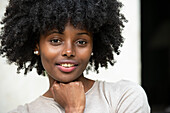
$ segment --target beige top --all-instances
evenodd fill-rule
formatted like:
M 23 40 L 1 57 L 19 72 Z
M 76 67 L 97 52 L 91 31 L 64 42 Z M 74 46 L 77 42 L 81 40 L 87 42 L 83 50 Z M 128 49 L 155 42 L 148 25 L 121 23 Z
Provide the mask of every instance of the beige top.
M 123 80 L 120 81 L 115 83 L 111 83 L 100 81 L 95 81 L 91 89 L 86 92 L 86 105 L 84 113 L 150 113 L 150 108 L 148 102 L 147 97 L 142 87 L 135 83 L 129 81 Z M 56 102 L 55 102 L 53 98 L 43 97 L 45 96 L 41 96 L 32 102 L 23 106 L 19 106 L 17 109 L 10 112 L 8 113 L 65 113 L 64 109 Z

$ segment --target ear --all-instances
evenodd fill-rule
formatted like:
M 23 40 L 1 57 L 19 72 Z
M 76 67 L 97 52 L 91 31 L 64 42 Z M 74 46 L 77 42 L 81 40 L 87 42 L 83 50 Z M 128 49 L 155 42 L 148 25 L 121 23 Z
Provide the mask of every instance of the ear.
M 34 49 L 37 49 L 39 52 L 39 44 L 36 44 L 36 48 Z
M 40 45 L 36 44 L 36 48 L 34 50 L 34 54 L 38 55 L 39 57 L 40 53 L 39 46 Z

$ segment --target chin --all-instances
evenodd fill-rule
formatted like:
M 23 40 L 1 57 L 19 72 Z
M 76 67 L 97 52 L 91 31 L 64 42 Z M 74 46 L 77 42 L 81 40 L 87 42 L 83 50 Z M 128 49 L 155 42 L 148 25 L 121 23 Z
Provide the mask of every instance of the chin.
M 64 77 L 65 78 L 55 79 L 55 80 L 60 83 L 66 83 L 73 82 L 77 80 L 79 80 L 77 79 L 81 76 L 70 78 L 72 77 L 68 78 L 68 74 L 66 78 Z
M 68 83 L 76 81 L 77 80 L 72 79 L 74 80 L 70 79 L 72 80 L 55 80 L 59 83 Z

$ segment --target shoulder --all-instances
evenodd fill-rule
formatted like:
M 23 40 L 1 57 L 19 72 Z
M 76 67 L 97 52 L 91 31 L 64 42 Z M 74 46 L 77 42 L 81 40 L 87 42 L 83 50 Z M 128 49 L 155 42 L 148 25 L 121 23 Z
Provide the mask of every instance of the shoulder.
M 142 87 L 138 84 L 134 82 L 126 80 L 121 80 L 117 82 L 111 82 L 99 81 L 98 83 L 100 88 L 101 87 L 102 87 L 106 89 L 106 91 L 110 92 L 111 93 L 117 93 L 122 94 L 120 93 L 130 92 L 128 91 L 132 92 L 141 93 L 139 94 L 143 93 L 142 94 L 144 93 L 145 95 L 145 92 Z
M 47 113 L 50 113 L 54 111 L 54 107 L 52 106 L 55 106 L 55 111 L 59 110 L 58 103 L 57 103 L 51 98 L 46 97 L 42 96 L 39 97 L 35 100 L 30 103 L 23 105 L 18 106 L 17 109 L 14 110 L 7 113 L 36 113 L 38 109 L 39 112 Z M 50 111 L 49 109 L 50 107 Z
M 146 94 L 144 90 L 139 84 L 126 80 L 122 80 L 114 83 L 104 82 L 99 81 L 99 84 L 104 88 L 106 93 L 109 97 L 111 106 L 115 111 L 116 112 L 136 113 L 144 113 L 142 112 L 148 113 L 150 112 L 150 108 L 148 102 Z
M 27 104 L 23 105 L 21 105 L 17 107 L 17 108 L 13 110 L 8 112 L 9 113 L 29 113 Z
M 132 92 L 141 94 L 145 94 L 145 92 L 143 88 L 138 84 L 134 82 L 126 80 L 121 80 L 117 82 L 113 82 L 113 83 L 111 82 L 99 81 L 99 87 L 104 87 L 106 90 L 107 91 L 111 93 L 114 93 L 112 92 L 121 94 L 123 93 Z
M 30 106 L 34 106 L 35 105 L 41 103 L 41 101 L 42 101 L 40 97 L 30 103 L 28 103 L 24 105 L 20 105 L 15 109 L 7 113 L 29 113 L 30 111 L 29 110 Z M 35 107 L 36 107 L 37 106 L 35 106 Z

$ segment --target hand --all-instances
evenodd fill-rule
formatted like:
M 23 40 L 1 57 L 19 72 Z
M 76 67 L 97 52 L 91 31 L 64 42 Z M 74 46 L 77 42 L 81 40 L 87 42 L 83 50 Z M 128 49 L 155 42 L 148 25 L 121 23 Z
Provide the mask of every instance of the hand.
M 55 101 L 59 103 L 65 110 L 66 113 L 83 113 L 85 106 L 85 94 L 84 87 L 82 83 L 83 82 L 77 81 L 75 82 L 71 82 L 67 84 L 54 82 L 53 86 L 51 88 L 51 92 Z

